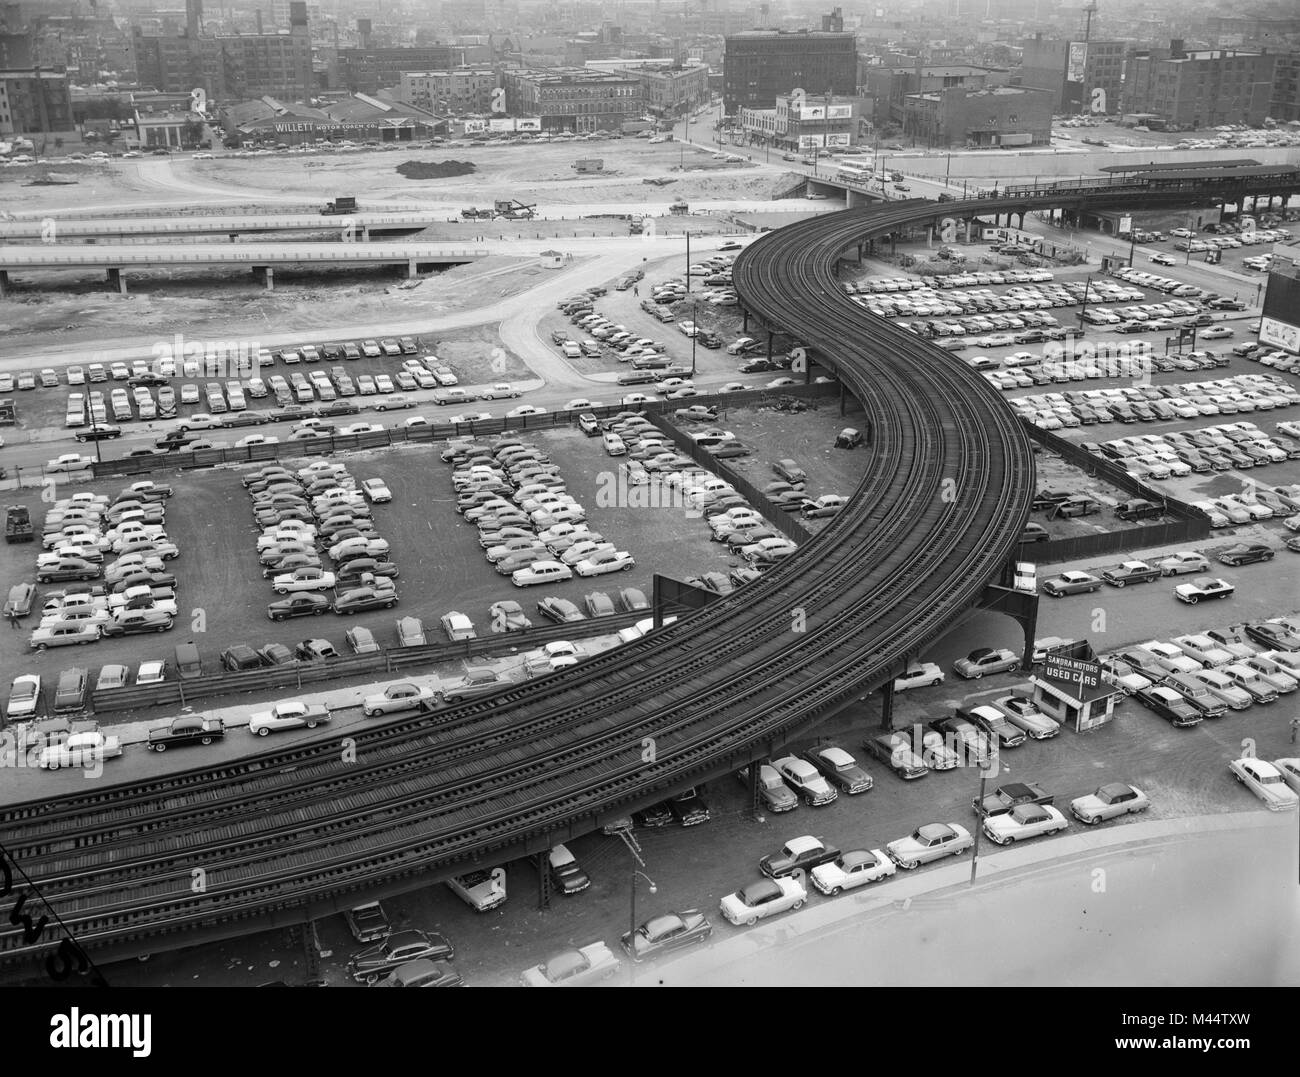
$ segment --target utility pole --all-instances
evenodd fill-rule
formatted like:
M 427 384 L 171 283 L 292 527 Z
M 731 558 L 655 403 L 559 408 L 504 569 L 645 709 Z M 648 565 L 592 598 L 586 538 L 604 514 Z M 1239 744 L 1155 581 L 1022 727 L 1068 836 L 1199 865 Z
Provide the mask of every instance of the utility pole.
M 690 272 L 689 272 L 691 263 L 690 258 L 690 238 L 691 234 L 688 229 L 685 234 L 686 240 L 686 263 L 687 267 L 686 276 L 686 286 L 685 290 L 689 294 L 691 285 Z
M 694 378 L 696 374 L 696 365 L 698 334 L 698 325 L 696 321 L 698 317 L 698 300 L 692 300 L 692 323 L 696 326 L 696 330 L 692 335 L 691 339 L 692 345 L 692 356 L 691 377 Z

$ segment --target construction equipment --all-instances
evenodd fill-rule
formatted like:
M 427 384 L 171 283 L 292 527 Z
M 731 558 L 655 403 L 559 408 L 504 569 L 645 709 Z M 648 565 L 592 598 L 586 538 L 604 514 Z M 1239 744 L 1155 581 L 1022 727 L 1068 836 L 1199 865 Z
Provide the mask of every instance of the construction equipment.
M 473 220 L 491 220 L 495 215 L 496 210 L 487 208 L 483 209 L 478 209 L 473 207 L 461 211 L 462 218 Z
M 536 204 L 526 204 L 516 199 L 496 200 L 494 204 L 494 211 L 497 216 L 510 220 L 531 219 L 535 216 Z

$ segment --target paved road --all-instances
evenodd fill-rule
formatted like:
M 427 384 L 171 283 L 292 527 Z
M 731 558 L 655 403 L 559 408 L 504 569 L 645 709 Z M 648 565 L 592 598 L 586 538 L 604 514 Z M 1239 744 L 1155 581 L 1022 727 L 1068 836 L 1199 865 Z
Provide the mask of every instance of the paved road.
M 870 892 L 822 904 L 751 930 L 741 937 L 653 971 L 667 986 L 1121 986 L 1294 986 L 1300 983 L 1300 904 L 1297 900 L 1297 820 L 1259 813 L 1178 820 L 1076 835 L 1048 844 L 999 851 L 981 859 L 980 880 L 970 888 L 968 861 L 892 887 L 888 900 Z

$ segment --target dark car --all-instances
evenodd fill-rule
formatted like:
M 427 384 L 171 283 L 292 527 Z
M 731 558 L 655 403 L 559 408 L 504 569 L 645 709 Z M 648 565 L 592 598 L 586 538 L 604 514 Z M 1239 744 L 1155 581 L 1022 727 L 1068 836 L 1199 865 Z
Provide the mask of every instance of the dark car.
M 826 744 L 802 753 L 805 759 L 812 763 L 831 783 L 848 795 L 853 795 L 871 790 L 874 780 L 852 757 L 848 752 L 834 744 Z
M 239 671 L 257 669 L 261 668 L 261 662 L 256 652 L 252 647 L 245 644 L 235 644 L 223 651 L 220 656 L 220 661 L 223 668 L 230 671 Z
M 449 703 L 482 695 L 497 691 L 507 683 L 501 680 L 495 671 L 489 667 L 470 667 L 465 670 L 463 682 L 459 685 L 440 689 L 438 695 L 441 701 Z
M 636 963 L 706 941 L 712 935 L 712 927 L 706 916 L 697 910 L 692 909 L 666 914 L 652 918 L 632 932 L 623 934 L 620 940 L 623 950 Z
M 1102 579 L 1113 586 L 1121 588 L 1128 584 L 1133 584 L 1145 582 L 1153 582 L 1161 577 L 1161 570 L 1157 567 L 1142 561 L 1125 561 L 1118 565 L 1107 568 L 1101 573 Z
M 442 934 L 417 930 L 406 930 L 391 934 L 381 943 L 355 954 L 348 962 L 348 974 L 358 982 L 375 983 L 382 977 L 408 962 L 422 959 L 437 960 L 441 959 L 450 960 L 454 958 L 454 947 Z
M 1154 685 L 1136 691 L 1133 696 L 1143 705 L 1157 715 L 1176 727 L 1188 727 L 1199 723 L 1205 717 L 1197 706 L 1172 688 L 1160 685 Z
M 1256 543 L 1240 543 L 1218 553 L 1218 559 L 1223 565 L 1236 566 L 1271 560 L 1275 555 L 1275 551 L 1267 545 Z
M 397 596 L 393 591 L 385 589 L 377 590 L 371 586 L 360 586 L 341 593 L 337 592 L 332 608 L 335 613 L 349 615 L 370 610 L 393 607 L 397 602 Z
M 976 813 L 987 818 L 1008 813 L 1018 806 L 1025 804 L 1051 805 L 1055 798 L 1033 783 L 1010 783 L 1000 787 L 984 797 L 982 802 L 977 798 L 972 798 L 972 806 Z
M 683 827 L 687 827 L 700 824 L 710 819 L 710 811 L 707 804 L 695 788 L 674 798 L 668 803 L 674 819 Z
M 1244 625 L 1244 631 L 1249 638 L 1267 649 L 1300 650 L 1300 636 L 1283 625 L 1265 621 Z
M 548 858 L 548 865 L 552 881 L 562 894 L 569 895 L 586 890 L 590 885 L 591 879 L 564 845 L 557 845 L 551 849 Z
M 274 621 L 280 621 L 295 617 L 312 615 L 316 616 L 323 615 L 330 607 L 329 600 L 322 594 L 310 592 L 300 592 L 269 603 L 267 610 L 268 617 Z
M 90 429 L 78 431 L 75 435 L 76 441 L 83 442 L 116 439 L 122 436 L 122 429 L 117 426 L 98 424 Z
M 234 428 L 267 424 L 271 421 L 270 412 L 253 410 L 228 414 L 222 417 L 222 426 L 226 428 Z
M 840 854 L 840 849 L 825 844 L 821 839 L 810 836 L 803 836 L 786 842 L 778 852 L 762 857 L 759 862 L 759 869 L 764 875 L 774 878 L 790 875 L 797 870 L 809 871 L 816 866 L 835 860 Z
M 264 665 L 268 667 L 275 667 L 295 664 L 297 660 L 295 655 L 287 646 L 277 643 L 272 643 L 258 649 L 257 654 Z
M 177 717 L 167 726 L 150 730 L 147 745 L 148 750 L 162 752 L 170 747 L 197 744 L 206 746 L 224 737 L 224 724 L 220 718 L 212 718 L 199 715 Z
M 147 386 L 160 386 L 169 384 L 169 380 L 161 375 L 152 373 L 146 373 L 129 377 L 126 382 L 128 387 Z
M 668 803 L 664 802 L 633 813 L 633 821 L 635 826 L 646 828 L 660 828 L 674 821 L 674 817 Z

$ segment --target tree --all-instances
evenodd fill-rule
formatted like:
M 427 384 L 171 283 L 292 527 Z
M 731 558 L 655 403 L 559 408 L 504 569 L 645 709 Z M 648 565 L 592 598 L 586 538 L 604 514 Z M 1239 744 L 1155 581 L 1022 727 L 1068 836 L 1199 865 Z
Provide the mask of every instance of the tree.
M 189 147 L 198 145 L 207 135 L 207 129 L 205 124 L 199 120 L 191 118 L 186 120 L 181 137 L 182 145 Z

